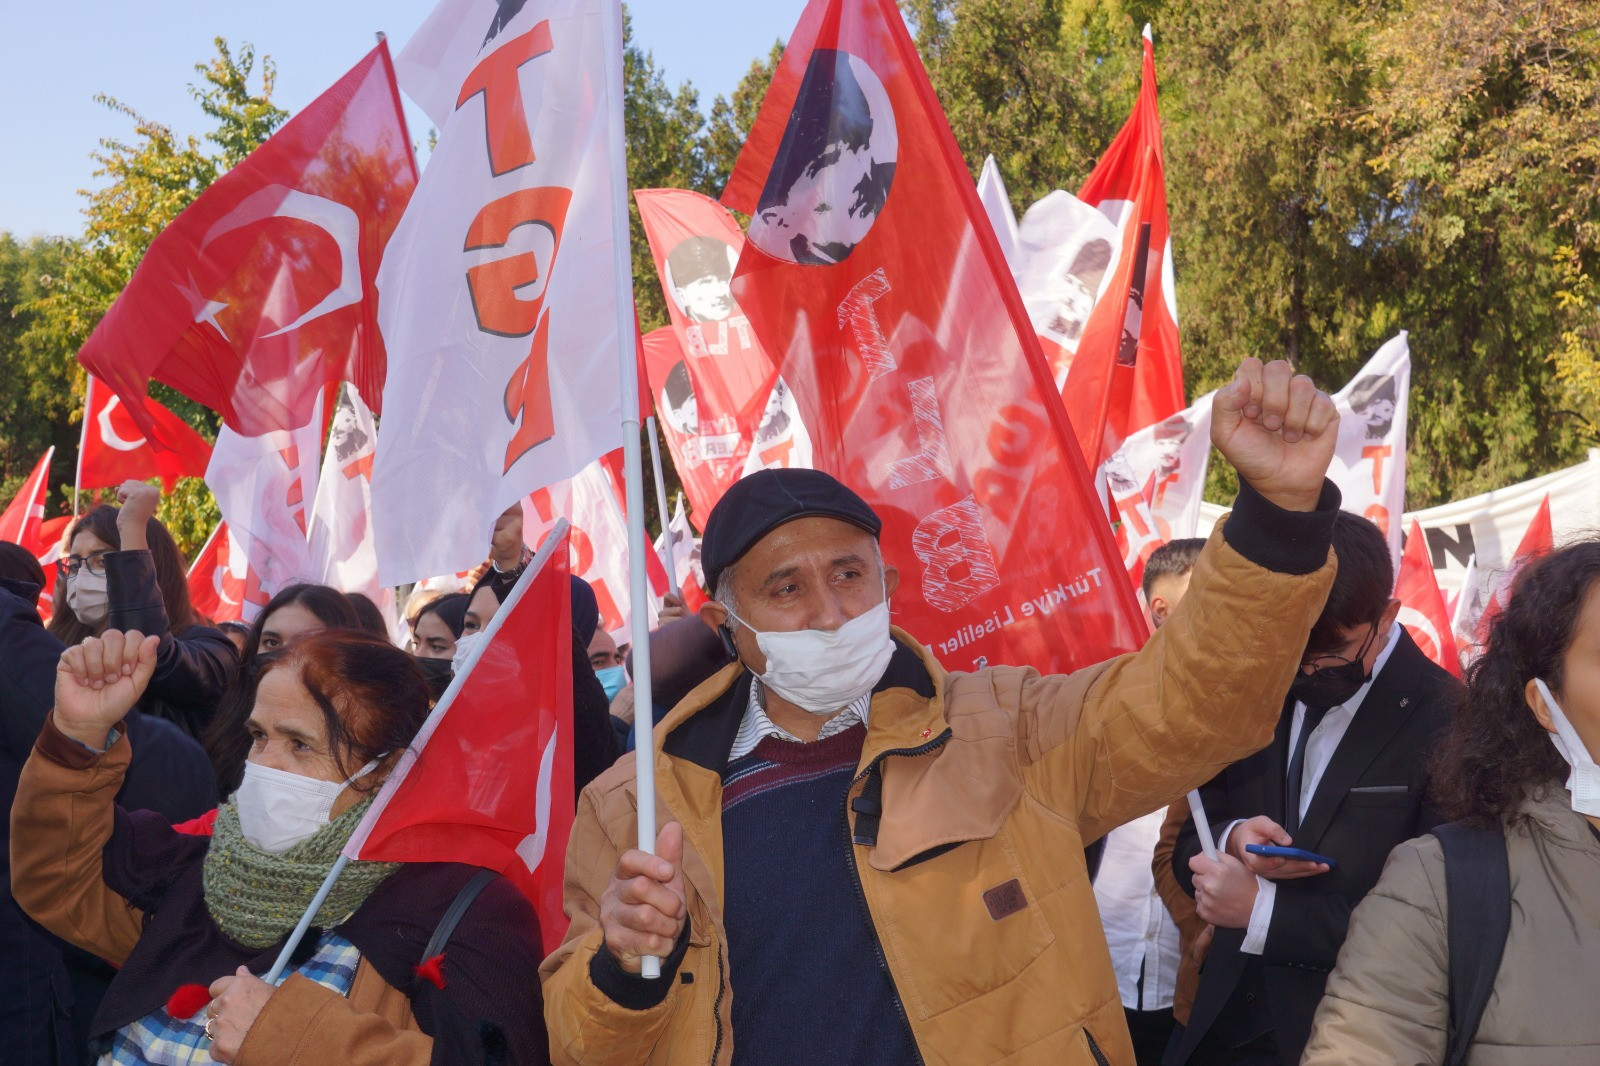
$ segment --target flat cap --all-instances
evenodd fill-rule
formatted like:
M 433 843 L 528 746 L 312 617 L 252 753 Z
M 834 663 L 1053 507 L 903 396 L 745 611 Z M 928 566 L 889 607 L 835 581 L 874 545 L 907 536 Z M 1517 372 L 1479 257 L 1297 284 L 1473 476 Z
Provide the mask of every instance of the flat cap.
M 777 468 L 759 471 L 735 483 L 717 503 L 705 525 L 701 546 L 701 560 L 708 594 L 714 595 L 722 573 L 751 549 L 759 540 L 781 525 L 804 517 L 829 517 L 855 525 L 875 537 L 881 534 L 882 521 L 861 497 L 827 473 L 810 469 Z

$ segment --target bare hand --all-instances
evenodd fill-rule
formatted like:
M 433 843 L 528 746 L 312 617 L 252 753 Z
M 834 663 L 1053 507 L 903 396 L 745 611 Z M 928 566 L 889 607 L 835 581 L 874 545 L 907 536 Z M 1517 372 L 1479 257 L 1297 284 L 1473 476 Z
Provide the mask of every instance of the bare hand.
M 146 532 L 148 521 L 154 517 L 161 499 L 160 490 L 142 481 L 129 479 L 117 488 L 117 496 L 122 505 L 117 516 L 117 527 L 122 550 L 144 550 L 148 548 Z
M 233 1063 L 250 1029 L 274 992 L 273 987 L 251 974 L 247 967 L 240 966 L 234 975 L 220 978 L 211 985 L 209 991 L 213 998 L 207 1009 L 210 1019 L 207 1029 L 211 1039 L 210 1055 L 216 1062 Z
M 1247 928 L 1258 890 L 1257 878 L 1239 860 L 1226 853 L 1213 860 L 1201 854 L 1190 859 L 1189 865 L 1194 877 L 1196 912 L 1202 919 L 1220 928 Z
M 1296 375 L 1288 362 L 1278 359 L 1264 366 L 1257 358 L 1243 360 L 1232 383 L 1216 392 L 1213 403 L 1212 442 L 1245 481 L 1269 501 L 1288 510 L 1308 511 L 1315 510 L 1336 443 L 1339 415 L 1330 397 L 1316 388 L 1309 377 Z
M 102 748 L 111 729 L 124 719 L 143 693 L 154 671 L 159 639 L 132 631 L 107 630 L 97 637 L 92 636 L 63 652 L 57 667 L 53 718 L 58 731 L 93 748 Z
M 1256 816 L 1234 827 L 1228 837 L 1227 852 L 1239 860 L 1254 874 L 1273 880 L 1288 880 L 1326 873 L 1330 868 L 1327 864 L 1295 859 L 1254 854 L 1244 850 L 1247 844 L 1268 844 L 1287 846 L 1292 845 L 1292 838 L 1280 825 L 1265 816 Z
M 681 824 L 670 822 L 659 832 L 654 856 L 633 849 L 623 854 L 601 899 L 600 918 L 606 947 L 629 973 L 639 973 L 643 956 L 665 957 L 671 953 L 685 925 L 687 913 L 686 892 L 681 869 L 683 838 Z
M 679 619 L 688 616 L 682 596 L 668 592 L 663 598 L 663 604 L 658 616 L 658 625 Z

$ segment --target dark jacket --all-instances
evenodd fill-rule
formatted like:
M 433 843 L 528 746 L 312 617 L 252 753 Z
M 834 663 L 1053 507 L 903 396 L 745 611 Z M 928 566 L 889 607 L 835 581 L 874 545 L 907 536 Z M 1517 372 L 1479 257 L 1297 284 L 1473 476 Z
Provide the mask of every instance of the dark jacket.
M 221 631 L 208 626 L 193 625 L 180 634 L 173 634 L 149 550 L 112 552 L 104 555 L 110 611 L 106 628 L 160 636 L 155 673 L 137 708 L 144 713 L 171 721 L 192 737 L 200 736 L 239 667 L 237 650 Z
M 1461 683 L 1426 657 L 1402 627 L 1397 644 L 1363 700 L 1319 782 L 1293 845 L 1335 858 L 1337 865 L 1326 874 L 1277 883 L 1271 923 L 1262 955 L 1241 953 L 1245 929 L 1219 929 L 1205 962 L 1183 1041 L 1169 1049 L 1166 1064 L 1185 1063 L 1208 1031 L 1225 1047 L 1237 1047 L 1270 1031 L 1284 1066 L 1298 1063 L 1329 973 L 1333 968 L 1353 910 L 1376 882 L 1393 847 L 1432 828 L 1439 820 L 1427 797 L 1427 767 L 1437 738 L 1461 699 Z M 1270 746 L 1227 768 L 1200 791 L 1217 840 L 1232 821 L 1263 814 L 1284 825 L 1289 734 L 1295 702 L 1287 699 Z M 1201 850 L 1192 820 L 1180 832 L 1173 859 L 1173 871 L 1186 892 L 1194 892 L 1189 860 Z

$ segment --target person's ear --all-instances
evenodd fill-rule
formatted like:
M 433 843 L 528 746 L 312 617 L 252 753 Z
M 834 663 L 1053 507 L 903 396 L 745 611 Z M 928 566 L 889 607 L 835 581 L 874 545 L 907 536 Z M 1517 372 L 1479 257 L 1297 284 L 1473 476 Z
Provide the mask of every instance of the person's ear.
M 886 591 L 886 599 L 892 597 L 898 588 L 900 575 L 897 568 L 891 565 L 884 565 L 884 583 Z
M 1384 637 L 1395 622 L 1402 604 L 1398 598 L 1390 598 L 1383 614 L 1378 624 L 1378 634 L 1380 639 Z
M 1557 732 L 1551 715 L 1536 680 L 1530 679 L 1525 686 L 1525 701 L 1536 720 L 1545 731 L 1552 734 Z
M 1153 628 L 1158 628 L 1163 625 L 1170 615 L 1172 608 L 1164 596 L 1155 596 L 1150 600 L 1149 609 Z
M 729 615 L 727 608 L 719 602 L 714 600 L 709 600 L 698 610 L 698 616 L 703 623 L 713 630 L 719 630 L 728 623 Z

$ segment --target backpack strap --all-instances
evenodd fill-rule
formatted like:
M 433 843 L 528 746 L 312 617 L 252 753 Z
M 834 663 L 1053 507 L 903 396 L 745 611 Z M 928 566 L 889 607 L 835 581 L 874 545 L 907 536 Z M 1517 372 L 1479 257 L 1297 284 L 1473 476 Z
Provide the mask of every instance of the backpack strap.
M 481 869 L 468 880 L 439 921 L 424 951 L 419 964 L 442 953 L 451 935 L 478 894 L 499 875 L 495 870 Z
M 1449 964 L 1449 1027 L 1445 1066 L 1463 1066 L 1496 980 L 1510 926 L 1511 897 L 1509 865 L 1504 834 L 1499 824 L 1487 827 L 1457 821 L 1436 827 L 1434 833 L 1441 843 L 1445 864 L 1447 902 L 1447 937 Z

